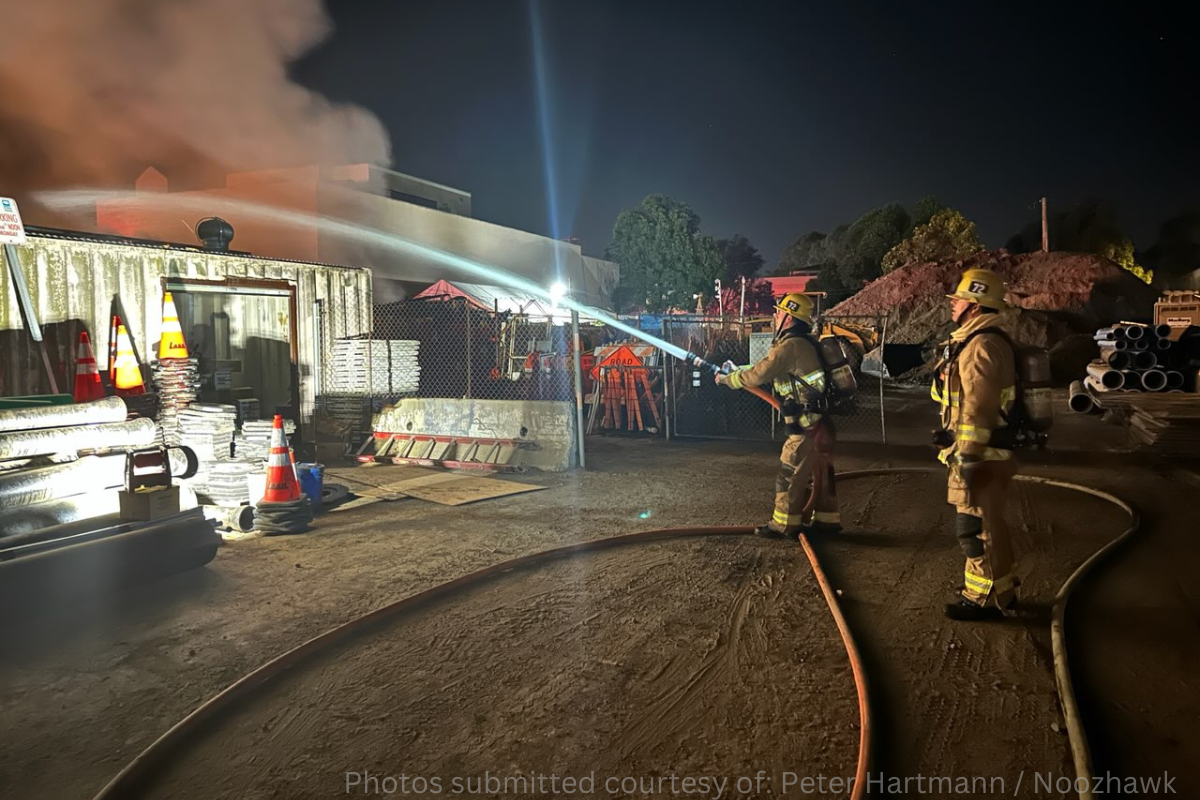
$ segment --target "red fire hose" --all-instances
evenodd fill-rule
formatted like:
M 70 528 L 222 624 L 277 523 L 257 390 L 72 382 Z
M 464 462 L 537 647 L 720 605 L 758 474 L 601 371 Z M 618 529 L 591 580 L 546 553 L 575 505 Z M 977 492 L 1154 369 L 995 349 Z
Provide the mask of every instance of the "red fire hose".
M 158 738 L 133 760 L 95 796 L 95 800 L 123 800 L 134 795 L 150 773 L 206 723 L 257 689 L 319 651 L 366 629 L 479 581 L 519 567 L 525 567 L 580 553 L 668 538 L 715 535 L 750 534 L 748 527 L 699 527 L 654 530 L 569 545 L 520 557 L 485 568 L 402 599 L 338 626 L 286 652 L 246 675 L 204 703 Z M 802 536 L 801 542 L 835 621 L 848 655 L 856 685 L 860 718 L 860 742 L 855 786 L 850 800 L 858 800 L 864 796 L 870 755 L 870 720 L 866 677 L 856 645 L 827 578 L 806 538 Z
M 823 490 L 832 454 L 833 440 L 826 423 L 822 420 L 812 430 L 809 435 L 813 438 L 816 456 L 812 480 L 813 484 L 809 498 L 801 512 L 801 519 L 807 518 L 813 513 L 818 497 Z M 759 387 L 743 387 L 749 392 L 771 405 L 776 411 L 780 411 L 780 403 L 772 394 Z

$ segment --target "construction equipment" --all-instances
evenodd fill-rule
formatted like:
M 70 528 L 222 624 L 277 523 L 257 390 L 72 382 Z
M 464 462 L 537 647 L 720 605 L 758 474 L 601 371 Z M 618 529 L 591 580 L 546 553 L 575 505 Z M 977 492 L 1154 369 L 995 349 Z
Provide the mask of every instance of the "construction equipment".
M 818 339 L 833 337 L 840 339 L 843 343 L 851 345 L 857 353 L 858 361 L 862 361 L 866 354 L 879 346 L 881 338 L 880 333 L 872 327 L 819 320 L 815 334 Z
M 886 341 L 886 327 L 883 333 L 871 326 L 837 321 L 818 320 L 817 335 L 819 339 L 833 338 L 840 342 L 854 369 L 877 378 L 893 378 L 925 363 L 922 344 L 899 344 Z

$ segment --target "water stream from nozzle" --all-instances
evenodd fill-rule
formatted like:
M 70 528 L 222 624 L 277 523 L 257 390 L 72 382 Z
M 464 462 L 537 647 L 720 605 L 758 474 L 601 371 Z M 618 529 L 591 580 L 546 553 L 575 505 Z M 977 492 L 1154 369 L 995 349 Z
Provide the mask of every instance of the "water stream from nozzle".
M 326 233 L 400 253 L 436 261 L 450 269 L 530 294 L 562 307 L 587 315 L 698 367 L 717 372 L 721 370 L 684 349 L 622 321 L 600 310 L 578 302 L 567 296 L 559 297 L 551 293 L 550 289 L 500 268 L 420 244 L 388 232 L 361 224 L 248 201 L 222 198 L 219 202 L 222 213 L 236 212 L 263 220 L 295 225 L 312 226 Z M 61 211 L 93 208 L 97 202 L 120 201 L 134 207 L 149 207 L 156 199 L 140 192 L 113 190 L 60 190 L 35 193 L 36 200 L 47 207 Z M 173 194 L 166 197 L 172 207 L 208 215 L 213 209 L 214 201 L 212 197 L 189 197 Z

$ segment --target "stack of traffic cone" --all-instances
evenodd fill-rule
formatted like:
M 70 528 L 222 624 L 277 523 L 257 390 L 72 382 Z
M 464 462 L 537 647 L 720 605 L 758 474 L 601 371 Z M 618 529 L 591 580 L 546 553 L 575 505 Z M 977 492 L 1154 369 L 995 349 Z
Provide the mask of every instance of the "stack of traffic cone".
M 115 357 L 110 375 L 110 378 L 118 396 L 126 397 L 140 395 L 146 393 L 140 366 L 133 352 L 132 344 L 124 324 L 118 324 L 116 338 Z
M 283 429 L 282 416 L 276 415 L 274 419 L 270 454 L 266 472 L 266 486 L 263 498 L 256 506 L 256 527 L 265 534 L 296 533 L 304 531 L 313 520 L 313 511 L 309 498 L 301 493 L 294 466 Z
M 74 387 L 74 401 L 79 404 L 105 398 L 105 393 L 98 368 L 96 363 L 87 332 L 81 330 L 77 347 L 76 372 Z
M 160 396 L 161 404 L 158 418 L 165 441 L 169 444 L 179 444 L 180 438 L 179 413 L 197 400 L 200 384 L 198 360 L 190 358 L 183 336 L 172 294 L 166 291 L 164 298 L 161 336 L 157 361 L 151 365 L 154 382 Z

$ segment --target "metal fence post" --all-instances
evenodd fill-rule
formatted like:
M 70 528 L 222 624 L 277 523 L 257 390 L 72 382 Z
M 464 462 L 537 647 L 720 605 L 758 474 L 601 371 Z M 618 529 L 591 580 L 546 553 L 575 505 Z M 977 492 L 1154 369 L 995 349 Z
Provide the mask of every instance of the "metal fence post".
M 881 443 L 886 446 L 886 415 L 884 403 L 884 387 L 886 368 L 882 367 L 880 371 L 879 386 L 880 419 L 881 427 Z M 885 314 L 883 319 L 879 350 L 881 364 L 886 364 L 883 357 L 885 351 L 887 339 L 887 327 L 890 314 Z
M 472 399 L 472 374 L 473 370 L 471 332 L 471 308 L 469 302 L 464 302 L 465 318 L 466 346 L 465 350 L 466 354 L 466 399 Z
M 326 358 L 326 354 L 324 350 L 324 302 L 321 298 L 313 301 L 312 339 L 313 355 L 313 399 L 315 407 L 318 398 L 324 394 L 325 378 L 324 373 Z
M 580 469 L 586 469 L 585 444 L 584 446 L 585 429 L 583 415 L 583 388 L 581 364 L 581 347 L 579 329 L 579 316 L 578 311 L 573 309 L 571 313 L 571 322 L 573 346 L 572 368 L 573 368 L 576 410 L 576 424 L 578 444 L 578 465 Z

